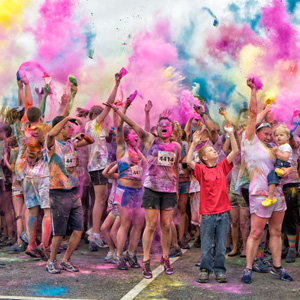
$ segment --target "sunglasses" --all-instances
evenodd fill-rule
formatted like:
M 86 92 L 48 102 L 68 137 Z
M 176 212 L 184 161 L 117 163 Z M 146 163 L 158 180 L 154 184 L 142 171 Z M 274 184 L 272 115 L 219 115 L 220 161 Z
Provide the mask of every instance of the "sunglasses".
M 158 125 L 158 126 L 162 127 L 160 126 L 169 126 L 173 125 L 169 122 L 159 122 Z

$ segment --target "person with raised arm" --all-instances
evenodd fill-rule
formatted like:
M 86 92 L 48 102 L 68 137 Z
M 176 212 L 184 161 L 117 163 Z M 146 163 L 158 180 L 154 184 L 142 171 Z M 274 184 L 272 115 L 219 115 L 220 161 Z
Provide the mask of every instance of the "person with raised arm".
M 83 230 L 83 212 L 82 205 L 79 193 L 79 182 L 77 172 L 77 159 L 75 153 L 75 148 L 89 145 L 95 142 L 93 138 L 84 133 L 79 133 L 72 138 L 73 130 L 72 126 L 70 122 L 77 124 L 81 124 L 80 118 L 72 117 L 56 116 L 52 122 L 52 128 L 47 135 L 46 144 L 47 156 L 49 163 L 50 185 L 49 197 L 50 199 L 50 207 L 52 219 L 52 244 L 51 255 L 47 262 L 46 269 L 49 273 L 53 274 L 60 273 L 61 269 L 70 272 L 79 272 L 78 268 L 71 263 L 70 258 L 80 241 Z M 73 230 L 72 234 L 69 241 L 67 249 L 59 265 L 56 260 L 57 253 L 61 242 L 63 238 L 66 234 L 67 228 Z
M 233 161 L 239 151 L 237 143 L 234 134 L 233 125 L 227 124 L 224 129 L 230 137 L 232 150 L 226 158 L 217 163 L 219 156 L 217 152 L 212 146 L 208 145 L 201 148 L 198 153 L 199 159 L 203 164 L 194 163 L 193 156 L 194 150 L 201 140 L 201 131 L 196 131 L 193 136 L 193 141 L 190 147 L 187 157 L 187 164 L 192 169 L 192 173 L 200 183 L 200 206 L 199 213 L 202 215 L 200 228 L 201 240 L 201 252 L 200 273 L 198 281 L 201 283 L 207 283 L 209 279 L 209 274 L 215 272 L 216 280 L 220 283 L 227 283 L 225 261 L 226 247 L 226 243 L 229 226 L 229 215 L 228 213 L 231 209 L 227 186 L 227 181 L 226 176 L 233 167 Z M 216 250 L 213 264 L 213 246 L 215 236 Z
M 90 112 L 90 117 L 91 121 L 87 122 L 85 128 L 85 133 L 93 137 L 95 141 L 92 145 L 88 146 L 89 154 L 88 166 L 87 167 L 95 193 L 95 201 L 92 214 L 93 224 L 93 234 L 89 237 L 92 249 L 94 244 L 96 247 L 103 248 L 108 247 L 104 243 L 100 236 L 100 223 L 107 198 L 107 189 L 108 179 L 102 175 L 102 171 L 109 165 L 107 144 L 106 143 L 106 139 L 107 133 L 103 125 L 105 119 L 109 113 L 110 107 L 105 106 L 104 110 L 101 106 L 93 106 Z M 108 99 L 108 103 L 114 103 L 121 78 L 119 74 L 115 74 L 115 85 Z
M 246 251 L 247 255 L 246 260 L 246 267 L 241 278 L 242 282 L 249 284 L 252 283 L 252 267 L 267 221 L 269 226 L 270 239 L 269 246 L 272 254 L 273 264 L 269 272 L 284 281 L 292 281 L 292 278 L 281 265 L 281 229 L 286 207 L 285 199 L 282 190 L 281 186 L 277 186 L 274 194 L 277 199 L 275 204 L 267 207 L 261 206 L 268 195 L 268 182 L 267 178 L 269 171 L 273 168 L 276 158 L 268 146 L 272 136 L 272 129 L 269 123 L 257 123 L 257 105 L 256 88 L 252 79 L 248 79 L 247 84 L 251 90 L 249 110 L 249 120 L 246 128 L 244 145 L 245 157 L 244 157 L 250 177 L 249 194 L 249 203 L 251 218 L 251 231 L 247 241 Z M 284 172 L 283 177 L 287 176 L 292 168 L 283 168 Z
M 179 165 L 181 150 L 180 144 L 171 141 L 171 137 L 173 129 L 173 124 L 169 117 L 169 113 L 160 116 L 157 125 L 157 131 L 158 137 L 155 137 L 150 133 L 146 131 L 120 111 L 117 106 L 107 103 L 106 105 L 112 108 L 137 134 L 141 139 L 144 144 L 147 155 L 147 165 L 145 175 L 143 200 L 142 201 L 142 206 L 145 210 L 146 221 L 146 225 L 143 236 L 143 247 L 144 253 L 142 271 L 144 278 L 148 279 L 152 278 L 152 272 L 150 266 L 150 249 L 157 224 L 160 213 L 160 223 L 162 234 L 161 240 L 163 251 L 161 262 L 167 275 L 173 274 L 173 269 L 170 264 L 169 257 L 169 253 L 171 237 L 171 224 L 173 217 L 174 210 L 177 205 L 179 182 Z

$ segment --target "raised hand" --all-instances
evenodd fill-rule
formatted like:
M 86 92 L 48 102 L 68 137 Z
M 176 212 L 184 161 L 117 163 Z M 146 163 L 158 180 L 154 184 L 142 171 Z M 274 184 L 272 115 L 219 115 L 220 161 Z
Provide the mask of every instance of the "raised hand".
M 165 118 L 169 118 L 172 113 L 169 109 L 165 109 L 160 116 L 160 117 Z
M 200 115 L 203 111 L 203 106 L 201 105 L 194 105 L 194 107 L 193 107 L 196 113 L 198 113 Z
M 119 108 L 114 104 L 108 103 L 109 102 L 105 102 L 102 104 L 114 110 L 115 112 L 118 111 Z
M 227 124 L 224 126 L 224 130 L 229 134 L 235 133 L 234 132 L 234 128 L 231 124 Z
M 150 112 L 150 111 L 153 106 L 152 102 L 149 100 L 148 101 L 146 105 L 145 103 L 145 107 L 144 111 L 146 112 Z
M 115 81 L 116 85 L 119 85 L 121 80 L 121 77 L 119 73 L 116 73 L 115 76 Z
M 227 112 L 225 107 L 220 107 L 219 110 L 219 114 L 224 116 Z
M 81 118 L 75 117 L 70 117 L 69 116 L 68 121 L 77 125 L 78 127 L 78 125 L 82 125 L 82 123 L 80 119 Z
M 201 142 L 201 138 L 202 134 L 200 130 L 198 130 L 194 132 L 193 137 L 193 143 L 195 144 L 199 144 Z
M 254 80 L 253 78 L 249 78 L 248 80 L 247 78 L 247 86 L 248 86 L 252 89 L 256 88 L 255 87 Z

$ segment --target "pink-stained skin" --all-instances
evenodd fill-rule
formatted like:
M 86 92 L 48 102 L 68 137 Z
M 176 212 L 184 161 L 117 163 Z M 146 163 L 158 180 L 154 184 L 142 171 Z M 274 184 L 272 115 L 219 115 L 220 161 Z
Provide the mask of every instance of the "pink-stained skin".
M 139 139 L 137 134 L 136 134 L 134 130 L 130 130 L 130 131 L 127 137 L 126 142 L 129 145 L 134 148 L 137 147 Z
M 165 139 L 169 139 L 171 137 L 172 133 L 172 125 L 169 120 L 165 119 L 162 119 L 158 124 L 157 128 L 158 136 L 164 140 Z
M 259 78 L 257 77 L 251 77 L 253 80 L 253 82 L 256 88 L 256 91 L 261 90 L 263 88 L 263 84 Z

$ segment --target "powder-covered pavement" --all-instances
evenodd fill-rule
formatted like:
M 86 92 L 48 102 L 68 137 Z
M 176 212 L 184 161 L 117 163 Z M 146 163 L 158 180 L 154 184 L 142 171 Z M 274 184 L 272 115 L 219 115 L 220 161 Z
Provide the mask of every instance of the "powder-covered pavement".
M 45 262 L 27 257 L 25 254 L 18 255 L 6 253 L 6 248 L 0 249 L 0 265 L 5 262 L 5 267 L 0 269 L 0 300 L 5 296 L 34 297 L 53 297 L 73 299 L 120 299 L 136 286 L 143 278 L 140 269 L 130 269 L 126 271 L 118 271 L 114 265 L 105 263 L 101 261 L 105 256 L 108 249 L 101 249 L 97 252 L 88 252 L 88 245 L 82 241 L 79 248 L 73 256 L 73 261 L 80 269 L 80 273 L 69 273 L 64 270 L 61 274 L 51 275 L 45 269 Z M 269 274 L 263 274 L 253 273 L 253 283 L 249 285 L 242 284 L 240 279 L 245 263 L 245 259 L 237 257 L 227 259 L 228 273 L 227 271 L 228 283 L 224 284 L 217 283 L 212 275 L 208 284 L 201 284 L 197 282 L 199 270 L 194 265 L 200 254 L 200 249 L 191 248 L 173 264 L 175 273 L 170 277 L 162 273 L 139 293 L 135 299 L 169 299 L 173 300 L 180 299 L 280 299 L 299 299 L 300 291 L 300 258 L 293 264 L 286 264 L 283 260 L 283 265 L 289 273 L 294 278 L 294 282 L 284 282 Z M 152 260 L 152 271 L 159 265 L 159 254 L 156 258 Z

